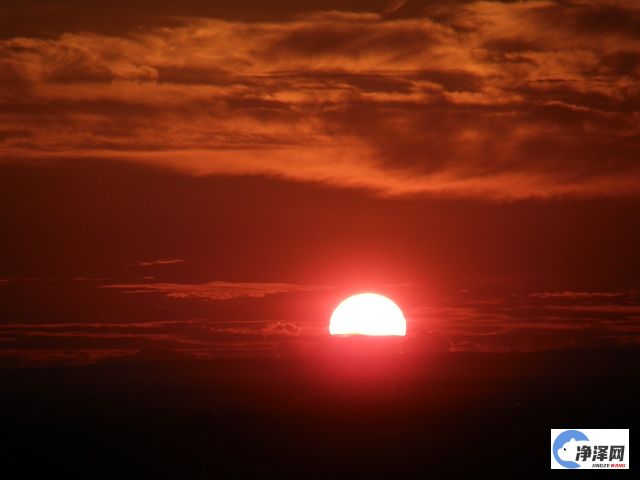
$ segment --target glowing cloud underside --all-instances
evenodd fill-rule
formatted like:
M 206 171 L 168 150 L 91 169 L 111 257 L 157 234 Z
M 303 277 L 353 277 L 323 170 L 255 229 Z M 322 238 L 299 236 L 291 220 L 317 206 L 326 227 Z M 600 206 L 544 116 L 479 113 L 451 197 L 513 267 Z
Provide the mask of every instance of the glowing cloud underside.
M 402 336 L 406 335 L 406 321 L 401 310 L 391 299 L 378 294 L 364 293 L 349 297 L 338 305 L 331 316 L 329 330 L 331 335 L 345 335 Z

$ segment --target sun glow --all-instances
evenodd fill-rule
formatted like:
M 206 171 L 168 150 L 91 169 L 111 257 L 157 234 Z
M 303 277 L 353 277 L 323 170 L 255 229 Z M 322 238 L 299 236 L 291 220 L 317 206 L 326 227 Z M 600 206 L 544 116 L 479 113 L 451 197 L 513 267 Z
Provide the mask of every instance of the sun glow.
M 333 312 L 330 320 L 329 331 L 331 335 L 361 335 L 384 336 L 406 336 L 406 321 L 400 308 L 390 299 L 382 295 L 371 293 L 364 293 L 349 297 L 340 303 Z

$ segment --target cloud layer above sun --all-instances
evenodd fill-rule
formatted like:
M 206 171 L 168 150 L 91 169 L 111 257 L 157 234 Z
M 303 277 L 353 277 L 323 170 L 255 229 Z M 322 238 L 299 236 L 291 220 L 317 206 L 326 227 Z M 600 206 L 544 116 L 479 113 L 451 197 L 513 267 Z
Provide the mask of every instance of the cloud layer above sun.
M 80 161 L 96 158 L 146 163 L 191 174 L 264 175 L 339 186 L 365 188 L 382 195 L 445 195 L 506 199 L 538 197 L 639 195 L 640 191 L 640 5 L 633 1 L 504 2 L 428 3 L 414 15 L 400 15 L 412 2 L 394 2 L 380 12 L 312 11 L 274 20 L 248 20 L 194 17 L 175 19 L 168 25 L 150 24 L 109 34 L 75 30 L 53 36 L 16 36 L 0 40 L 0 158 L 3 162 Z

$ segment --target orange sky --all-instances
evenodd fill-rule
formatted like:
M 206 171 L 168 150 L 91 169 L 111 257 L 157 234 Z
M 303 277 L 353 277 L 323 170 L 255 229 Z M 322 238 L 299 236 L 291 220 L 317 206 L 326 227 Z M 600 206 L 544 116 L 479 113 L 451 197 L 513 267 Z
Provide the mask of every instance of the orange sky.
M 523 350 L 556 347 L 626 344 L 637 340 L 640 315 L 637 243 L 640 187 L 640 5 L 634 1 L 562 1 L 498 2 L 382 1 L 236 2 L 219 6 L 194 0 L 165 6 L 138 0 L 116 8 L 111 3 L 63 1 L 52 5 L 34 0 L 9 3 L 0 19 L 0 214 L 3 230 L 0 270 L 0 346 L 3 358 L 87 358 L 157 347 L 219 355 L 273 352 L 282 343 L 313 349 L 333 307 L 346 294 L 372 288 L 392 295 L 406 312 L 412 333 L 442 337 L 454 349 Z

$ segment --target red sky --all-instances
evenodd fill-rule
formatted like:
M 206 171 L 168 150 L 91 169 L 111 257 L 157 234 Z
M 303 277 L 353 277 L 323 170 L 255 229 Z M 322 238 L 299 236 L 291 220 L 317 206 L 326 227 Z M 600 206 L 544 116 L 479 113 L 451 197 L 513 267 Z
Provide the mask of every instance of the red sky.
M 636 343 L 640 324 L 640 256 L 637 249 L 640 185 L 640 6 L 634 1 L 440 2 L 436 1 L 210 2 L 40 2 L 9 2 L 0 15 L 0 321 L 0 356 L 7 361 L 84 361 L 158 347 L 205 355 L 272 355 L 292 350 L 313 352 L 323 340 L 331 309 L 347 294 L 371 289 L 392 296 L 408 315 L 411 348 L 506 351 L 581 346 L 616 346 Z

